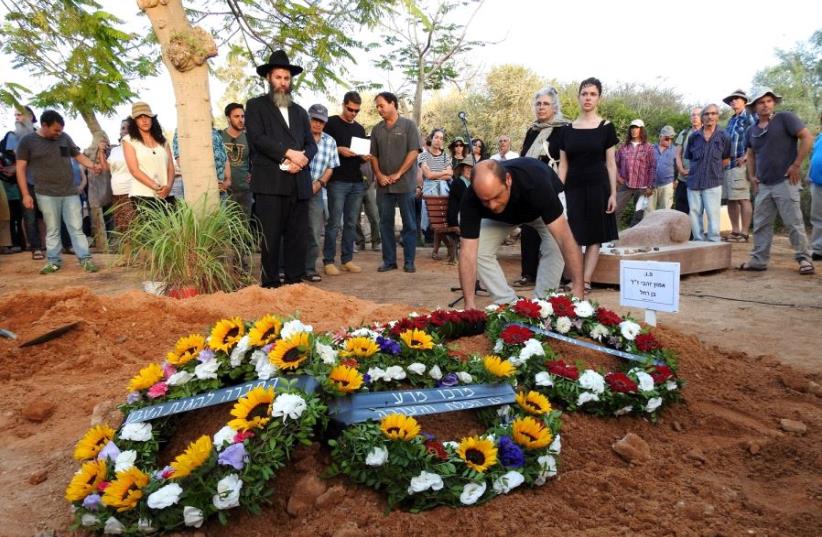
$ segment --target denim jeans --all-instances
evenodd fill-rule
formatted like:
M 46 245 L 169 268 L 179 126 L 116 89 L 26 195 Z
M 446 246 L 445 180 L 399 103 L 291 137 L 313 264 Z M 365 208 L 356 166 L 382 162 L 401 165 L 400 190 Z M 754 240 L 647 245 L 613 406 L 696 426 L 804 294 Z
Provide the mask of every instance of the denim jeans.
M 448 196 L 450 189 L 450 182 L 446 180 L 433 180 L 425 179 L 423 183 L 423 196 Z M 421 222 L 420 226 L 422 230 L 427 230 L 429 227 L 429 220 L 426 206 L 423 202 L 421 213 Z
M 321 190 L 314 194 L 309 201 L 308 216 L 308 226 L 309 230 L 308 237 L 308 244 L 306 260 L 306 275 L 317 274 L 316 262 L 320 252 L 320 244 L 324 225 L 324 212 L 323 191 Z
M 37 193 L 37 203 L 42 213 L 46 226 L 46 240 L 47 258 L 49 262 L 57 265 L 61 265 L 61 258 L 62 244 L 60 235 L 61 227 L 61 222 L 65 223 L 75 254 L 79 260 L 90 259 L 90 254 L 87 239 L 82 230 L 82 209 L 79 195 L 67 196 L 48 196 Z
M 810 186 L 812 195 L 810 220 L 812 227 L 811 248 L 813 254 L 822 255 L 822 185 L 813 183 Z
M 689 214 L 692 228 L 693 240 L 698 241 L 720 242 L 720 233 L 721 202 L 722 188 L 720 184 L 719 186 L 702 190 L 694 190 L 688 189 Z M 708 229 L 704 231 L 703 212 L 707 217 L 708 225 Z
M 326 223 L 323 253 L 323 261 L 324 265 L 333 264 L 336 256 L 336 242 L 338 230 L 342 221 L 341 256 L 341 263 L 345 264 L 352 260 L 356 235 L 356 226 L 365 186 L 362 181 L 354 182 L 332 181 L 327 186 L 329 217 Z
M 401 193 L 390 193 L 381 188 L 377 193 L 377 201 L 380 217 L 380 229 L 382 241 L 382 256 L 384 265 L 397 265 L 396 245 L 394 229 L 395 207 L 399 207 L 402 224 L 401 238 L 403 244 L 404 266 L 413 268 L 415 259 L 416 239 L 417 230 L 415 212 L 415 192 Z

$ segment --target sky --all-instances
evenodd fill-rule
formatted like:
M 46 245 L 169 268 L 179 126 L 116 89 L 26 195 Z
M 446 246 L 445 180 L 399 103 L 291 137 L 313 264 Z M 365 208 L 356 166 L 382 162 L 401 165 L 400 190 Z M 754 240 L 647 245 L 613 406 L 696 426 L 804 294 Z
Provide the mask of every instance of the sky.
M 607 86 L 625 82 L 674 88 L 689 105 L 717 102 L 737 88 L 749 90 L 755 72 L 776 63 L 775 48 L 790 49 L 822 27 L 822 2 L 798 0 L 731 2 L 724 0 L 695 0 L 672 2 L 637 0 L 622 2 L 603 0 L 552 2 L 545 0 L 486 0 L 470 27 L 469 38 L 495 43 L 472 52 L 466 61 L 485 70 L 500 64 L 520 64 L 530 68 L 542 77 L 566 82 L 596 76 Z M 159 76 L 142 82 L 136 89 L 141 99 L 149 102 L 166 131 L 176 127 L 176 115 L 170 78 L 164 68 Z M 133 0 L 98 0 L 103 9 L 116 14 L 134 31 L 149 24 Z M 15 81 L 37 90 L 39 82 L 20 70 L 12 70 L 10 59 L 0 54 L 2 81 Z M 82 119 L 67 117 L 66 130 L 82 148 L 89 143 L 91 136 Z M 353 70 L 354 78 L 386 83 L 386 74 L 376 69 L 365 58 Z M 105 130 L 114 138 L 118 131 L 119 119 L 128 115 L 131 105 L 123 105 L 113 118 L 100 118 Z M 296 98 L 306 108 L 315 101 L 327 104 L 332 100 L 322 95 L 302 94 Z M 10 129 L 13 121 L 12 110 L 1 110 L 0 115 L 0 133 Z M 212 102 L 218 101 L 223 92 L 222 84 L 212 79 L 210 86 Z

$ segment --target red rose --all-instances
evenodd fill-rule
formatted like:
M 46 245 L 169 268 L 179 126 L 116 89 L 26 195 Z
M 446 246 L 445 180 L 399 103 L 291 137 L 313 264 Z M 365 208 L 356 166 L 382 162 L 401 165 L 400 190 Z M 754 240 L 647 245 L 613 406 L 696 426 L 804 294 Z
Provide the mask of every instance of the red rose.
M 673 377 L 673 372 L 669 366 L 663 365 L 657 365 L 654 369 L 650 374 L 656 384 L 662 383 Z
M 574 366 L 566 364 L 563 360 L 557 360 L 555 361 L 549 361 L 545 364 L 548 370 L 551 374 L 572 380 L 577 380 L 579 377 L 579 370 Z
M 501 332 L 500 336 L 504 343 L 508 345 L 515 345 L 524 343 L 531 338 L 533 334 L 531 330 L 527 328 L 515 325 L 510 325 Z
M 452 317 L 448 312 L 441 310 L 436 310 L 429 315 L 429 319 L 431 324 L 438 327 L 442 326 L 449 322 L 452 322 Z
M 97 486 L 97 491 L 102 492 L 110 485 L 110 481 L 101 481 Z
M 448 455 L 442 443 L 436 440 L 425 440 L 424 445 L 430 454 L 441 460 L 448 460 Z
M 539 319 L 541 309 L 538 304 L 532 301 L 525 299 L 520 299 L 515 303 L 513 308 L 514 312 L 520 315 L 531 318 Z
M 611 389 L 616 392 L 623 393 L 633 393 L 637 391 L 638 385 L 629 377 L 625 373 L 617 372 L 613 372 L 606 375 L 605 379 Z
M 355 369 L 359 367 L 359 362 L 354 358 L 348 358 L 340 361 L 341 364 L 350 367 L 355 368 Z
M 573 303 L 571 299 L 564 295 L 562 296 L 549 297 L 549 301 L 552 306 L 554 315 L 559 317 L 563 316 L 571 318 L 576 317 Z
M 622 320 L 620 316 L 614 312 L 603 307 L 599 307 L 596 311 L 596 317 L 598 322 L 606 326 L 618 326 Z
M 237 433 L 234 437 L 234 443 L 240 443 L 245 441 L 245 440 L 254 436 L 254 433 L 250 431 L 242 431 Z
M 643 333 L 636 336 L 635 343 L 638 349 L 643 352 L 650 352 L 656 350 L 660 348 L 660 344 L 651 333 Z

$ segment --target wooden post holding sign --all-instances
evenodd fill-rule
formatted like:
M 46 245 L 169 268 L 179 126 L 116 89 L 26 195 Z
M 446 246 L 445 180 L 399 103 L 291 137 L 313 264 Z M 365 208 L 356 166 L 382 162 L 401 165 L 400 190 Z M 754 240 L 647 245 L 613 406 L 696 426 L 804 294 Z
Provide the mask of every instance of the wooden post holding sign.
M 680 262 L 635 261 L 621 260 L 620 265 L 620 305 L 624 306 L 641 308 L 645 310 L 645 320 L 649 325 L 656 326 L 656 311 L 678 312 L 679 302 Z

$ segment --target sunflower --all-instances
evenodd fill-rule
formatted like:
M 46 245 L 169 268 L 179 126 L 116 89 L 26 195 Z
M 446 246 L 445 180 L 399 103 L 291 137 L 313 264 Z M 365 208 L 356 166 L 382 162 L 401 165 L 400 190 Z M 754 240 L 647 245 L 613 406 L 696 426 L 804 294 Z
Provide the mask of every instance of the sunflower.
M 186 450 L 175 458 L 170 464 L 173 470 L 170 479 L 182 479 L 190 474 L 208 460 L 212 451 L 212 439 L 207 435 L 203 435 L 195 441 L 189 444 Z
M 523 392 L 518 392 L 516 396 L 516 401 L 525 412 L 535 415 L 542 415 L 551 411 L 551 405 L 547 397 L 540 393 L 532 390 L 527 393 Z
M 282 327 L 282 321 L 273 315 L 268 314 L 257 320 L 249 332 L 249 344 L 253 347 L 261 347 L 273 342 L 280 334 Z
M 210 335 L 209 344 L 212 349 L 216 351 L 222 351 L 228 353 L 237 343 L 245 333 L 245 328 L 243 322 L 238 316 L 232 319 L 224 319 L 217 322 L 213 328 Z
M 378 344 L 370 338 L 366 337 L 355 337 L 345 341 L 344 349 L 340 353 L 341 357 L 346 358 L 367 358 L 378 352 L 380 348 Z
M 488 372 L 497 377 L 509 377 L 516 373 L 515 366 L 508 360 L 503 360 L 499 357 L 495 355 L 488 355 L 483 358 L 483 364 Z
M 195 358 L 205 347 L 205 338 L 201 335 L 197 334 L 193 334 L 188 336 L 181 338 L 176 342 L 174 351 L 167 353 L 167 361 L 173 365 L 183 365 Z
M 87 496 L 97 491 L 97 486 L 106 479 L 107 467 L 105 460 L 95 460 L 84 463 L 78 471 L 74 475 L 66 490 L 65 497 L 69 502 L 81 501 Z
M 338 365 L 329 372 L 329 380 L 333 382 L 336 388 L 343 393 L 350 393 L 360 389 L 363 383 L 363 377 L 356 369 L 347 365 Z
M 407 347 L 417 350 L 428 350 L 433 348 L 433 338 L 423 330 L 414 329 L 410 329 L 401 333 L 400 336 L 401 340 L 405 343 Z
M 88 430 L 75 446 L 74 457 L 77 461 L 81 461 L 95 458 L 99 453 L 114 436 L 115 430 L 105 425 L 97 425 Z
M 101 501 L 104 505 L 115 508 L 120 512 L 128 511 L 136 506 L 143 495 L 142 489 L 149 483 L 149 476 L 135 467 L 130 468 L 130 469 L 117 473 L 116 479 L 111 482 L 104 492 Z
M 147 389 L 158 382 L 163 379 L 164 375 L 163 370 L 158 364 L 153 363 L 141 369 L 137 375 L 130 380 L 128 390 L 131 392 L 139 391 Z
M 543 423 L 532 417 L 528 416 L 523 418 L 516 419 L 512 425 L 512 435 L 514 440 L 519 444 L 527 449 L 539 449 L 548 446 L 552 440 L 552 433 Z
M 475 471 L 482 473 L 490 467 L 497 463 L 497 449 L 492 440 L 476 436 L 468 437 L 462 439 L 457 449 L 458 456 L 465 461 L 466 465 Z
M 380 428 L 385 436 L 392 440 L 412 441 L 420 432 L 420 426 L 414 418 L 395 413 L 387 416 L 382 419 L 380 423 Z
M 308 359 L 310 350 L 309 335 L 305 332 L 299 332 L 286 339 L 282 339 L 276 342 L 268 356 L 271 363 L 280 370 L 295 370 L 304 362 Z
M 250 391 L 236 402 L 230 414 L 236 418 L 227 423 L 230 427 L 237 431 L 246 431 L 263 427 L 270 421 L 270 412 L 269 408 L 275 397 L 273 388 L 256 387 Z

